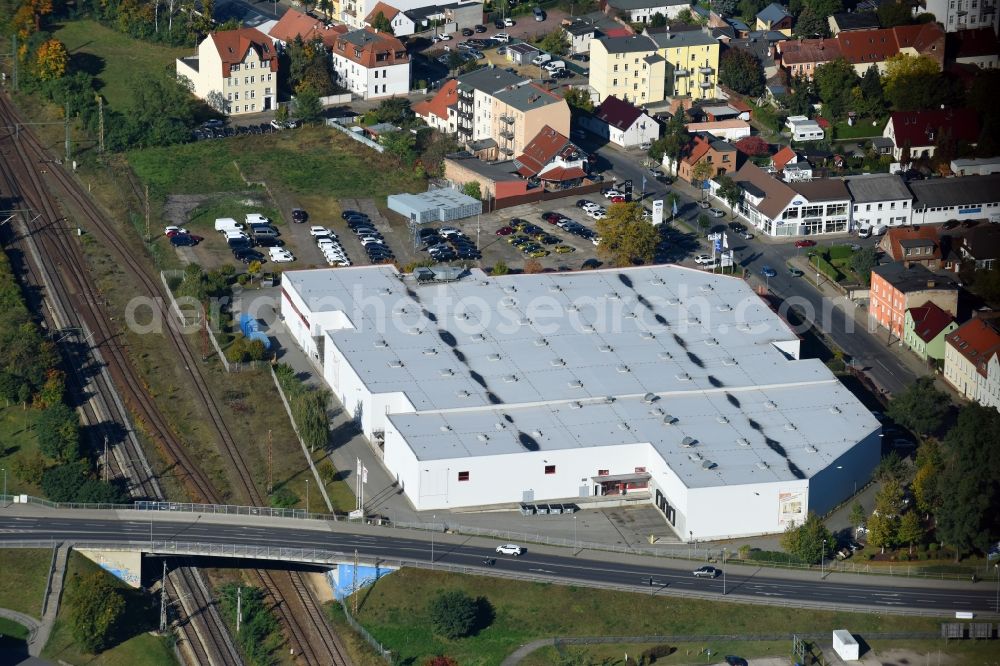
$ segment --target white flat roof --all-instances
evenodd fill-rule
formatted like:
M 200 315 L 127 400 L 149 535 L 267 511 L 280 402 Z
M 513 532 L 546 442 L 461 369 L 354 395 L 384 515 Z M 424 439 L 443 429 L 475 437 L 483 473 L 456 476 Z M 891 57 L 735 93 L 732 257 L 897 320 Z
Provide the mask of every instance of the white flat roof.
M 819 360 L 795 361 L 775 345 L 797 349 L 797 337 L 742 280 L 676 266 L 662 266 L 490 278 L 476 268 L 466 278 L 445 284 L 419 284 L 388 266 L 286 272 L 282 279 L 304 299 L 309 311 L 342 311 L 352 327 L 328 332 L 328 343 L 336 346 L 372 394 L 403 392 L 418 413 L 389 416 L 420 459 L 435 459 L 629 443 L 650 442 L 692 486 L 743 483 L 757 475 L 763 480 L 806 478 L 879 427 L 873 418 Z M 496 431 L 503 414 L 515 418 L 516 429 Z M 677 417 L 677 423 L 666 427 L 657 409 Z M 702 442 L 688 450 L 677 443 L 687 436 Z M 715 470 L 702 470 L 704 459 L 717 463 Z M 541 432 L 533 443 L 519 434 Z M 651 405 L 642 399 L 650 392 L 658 397 Z M 701 453 L 703 460 L 691 460 L 690 453 Z

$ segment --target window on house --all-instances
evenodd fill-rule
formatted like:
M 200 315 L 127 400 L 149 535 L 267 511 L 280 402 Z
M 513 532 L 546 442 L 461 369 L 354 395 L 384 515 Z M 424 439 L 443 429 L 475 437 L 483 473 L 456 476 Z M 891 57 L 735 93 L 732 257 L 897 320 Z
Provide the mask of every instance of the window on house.
M 599 469 L 597 475 L 600 476 L 608 476 L 610 473 L 609 469 Z
M 896 204 L 895 202 L 891 202 L 890 205 L 890 210 L 895 210 Z
M 468 481 L 470 475 L 469 471 L 459 471 L 458 474 L 458 481 L 461 482 Z
M 556 466 L 554 465 L 545 465 L 544 469 L 544 473 L 547 475 L 554 475 L 556 472 Z
M 884 204 L 880 203 L 877 205 L 877 209 L 878 211 L 882 211 L 883 207 L 883 205 Z
M 643 466 L 641 467 L 636 467 L 634 468 L 634 472 L 638 474 L 641 473 L 646 473 L 647 469 Z

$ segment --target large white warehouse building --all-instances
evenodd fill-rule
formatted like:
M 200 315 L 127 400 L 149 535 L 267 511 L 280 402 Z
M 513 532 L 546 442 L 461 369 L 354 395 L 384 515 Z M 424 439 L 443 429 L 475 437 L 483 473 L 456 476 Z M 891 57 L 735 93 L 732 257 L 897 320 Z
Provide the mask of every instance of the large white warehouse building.
M 710 539 L 778 532 L 810 511 L 823 513 L 850 496 L 857 484 L 867 481 L 880 456 L 879 423 L 819 360 L 799 360 L 799 338 L 742 280 L 674 266 L 490 277 L 477 269 L 450 283 L 422 283 L 387 266 L 285 272 L 283 279 L 281 317 L 302 348 L 322 365 L 327 383 L 357 420 L 417 511 L 560 501 L 603 495 L 646 493 L 681 539 Z

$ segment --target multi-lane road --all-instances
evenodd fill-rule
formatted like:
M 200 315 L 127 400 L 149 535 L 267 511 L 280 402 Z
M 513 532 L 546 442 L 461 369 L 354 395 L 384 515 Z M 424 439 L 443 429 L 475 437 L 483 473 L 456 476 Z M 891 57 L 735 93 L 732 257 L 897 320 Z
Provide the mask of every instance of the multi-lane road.
M 325 550 L 378 559 L 391 566 L 394 561 L 430 563 L 441 565 L 477 568 L 495 575 L 518 577 L 542 577 L 558 582 L 579 582 L 628 587 L 638 586 L 655 594 L 695 594 L 721 598 L 778 601 L 792 605 L 868 608 L 891 612 L 906 610 L 939 611 L 943 617 L 958 611 L 989 613 L 994 607 L 994 590 L 987 584 L 854 575 L 835 573 L 822 578 L 819 571 L 784 571 L 726 564 L 726 576 L 713 579 L 694 578 L 690 562 L 596 552 L 578 552 L 530 545 L 521 557 L 505 557 L 494 553 L 495 542 L 455 535 L 431 534 L 372 527 L 287 519 L 258 519 L 252 516 L 216 516 L 146 512 L 49 511 L 12 506 L 0 511 L 0 543 L 18 540 L 53 540 L 74 543 L 176 541 L 223 545 L 242 545 Z M 496 563 L 489 568 L 483 560 L 496 557 Z
M 912 366 L 900 361 L 890 347 L 884 331 L 870 333 L 863 324 L 858 323 L 853 316 L 854 304 L 842 298 L 832 299 L 821 293 L 807 277 L 793 277 L 785 268 L 790 259 L 803 251 L 795 248 L 791 240 L 784 243 L 739 240 L 731 236 L 737 261 L 763 284 L 766 280 L 759 274 L 762 266 L 769 266 L 777 270 L 777 276 L 766 281 L 770 291 L 803 313 L 851 358 L 872 377 L 876 385 L 893 394 L 902 390 L 919 376 Z M 634 189 L 638 192 L 646 176 L 646 200 L 663 198 L 671 191 L 679 196 L 678 217 L 684 219 L 693 228 L 697 228 L 696 218 L 701 211 L 688 193 L 690 187 L 666 186 L 654 179 L 642 164 L 642 154 L 630 153 L 608 146 L 599 147 L 589 144 L 588 136 L 578 137 L 583 147 L 597 153 L 607 174 L 614 174 L 619 182 L 632 179 Z M 862 241 L 854 237 L 851 242 L 874 244 L 875 239 Z M 823 237 L 817 237 L 822 245 L 828 241 Z M 729 222 L 729 215 L 716 222 Z M 832 242 L 845 242 L 844 236 Z

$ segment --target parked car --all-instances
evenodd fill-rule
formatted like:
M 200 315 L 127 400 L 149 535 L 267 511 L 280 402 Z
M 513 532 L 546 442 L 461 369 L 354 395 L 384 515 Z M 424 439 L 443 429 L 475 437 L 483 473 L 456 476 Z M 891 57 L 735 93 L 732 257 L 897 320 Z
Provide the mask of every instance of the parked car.
M 272 248 L 269 254 L 270 260 L 279 263 L 285 263 L 294 261 L 295 258 L 290 251 L 284 249 Z
M 164 233 L 168 238 L 180 234 L 186 234 L 188 233 L 186 229 L 181 227 L 175 226 L 168 226 L 164 228 Z
M 466 37 L 470 37 L 474 35 L 475 34 L 473 30 L 469 28 L 464 28 L 461 30 L 461 34 Z
M 281 130 L 285 128 L 284 124 L 276 119 L 272 119 L 270 122 L 270 127 L 276 130 Z
M 484 25 L 479 24 L 474 27 L 474 32 L 478 34 L 481 34 L 487 32 L 487 27 Z
M 800 270 L 794 267 L 790 266 L 788 268 L 789 274 L 793 277 L 802 277 L 804 273 Z
M 345 220 L 352 217 L 361 217 L 367 219 L 368 217 L 367 215 L 358 211 L 351 210 L 343 211 L 341 217 Z
M 189 246 L 193 246 L 197 245 L 199 241 L 193 236 L 185 233 L 183 234 L 176 234 L 169 237 L 171 244 L 176 247 Z
M 503 27 L 513 27 L 517 24 L 516 23 L 513 19 L 509 18 L 505 18 L 503 21 Z
M 557 245 L 553 248 L 556 253 L 562 254 L 571 253 L 576 250 L 572 246 L 564 245 Z
M 794 244 L 796 248 L 804 248 L 813 247 L 817 245 L 815 241 L 808 239 L 802 239 L 795 242 Z
M 308 213 L 302 209 L 296 208 L 292 210 L 292 216 L 293 222 L 298 223 L 305 223 L 308 219 Z
M 745 230 L 741 232 L 738 235 L 745 240 L 750 240 L 754 238 L 754 235 L 748 231 Z
M 617 196 L 622 196 L 623 193 L 614 188 L 608 188 L 602 191 L 603 196 L 607 199 L 611 199 Z
M 695 577 L 701 577 L 716 578 L 721 574 L 721 570 L 713 566 L 702 566 L 692 572 Z
M 733 231 L 738 233 L 746 230 L 746 226 L 741 223 L 734 221 L 728 224 L 728 228 Z
M 245 264 L 248 264 L 254 261 L 258 261 L 263 262 L 265 259 L 264 255 L 258 251 L 247 248 L 243 248 L 241 249 L 234 249 L 233 252 L 235 258 Z
M 589 62 L 589 55 L 585 54 L 572 54 L 569 59 L 580 62 Z
M 729 655 L 725 657 L 725 661 L 728 666 L 748 666 L 747 660 L 737 656 Z
M 718 209 L 714 208 L 708 208 L 708 214 L 712 217 L 717 218 L 722 218 L 725 214 L 724 212 Z
M 698 202 L 698 207 L 702 209 L 709 209 L 711 206 L 709 202 L 704 200 Z
M 714 261 L 713 256 L 706 254 L 701 254 L 694 257 L 695 263 L 699 265 L 708 264 Z

